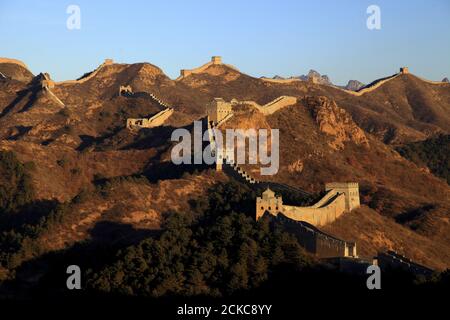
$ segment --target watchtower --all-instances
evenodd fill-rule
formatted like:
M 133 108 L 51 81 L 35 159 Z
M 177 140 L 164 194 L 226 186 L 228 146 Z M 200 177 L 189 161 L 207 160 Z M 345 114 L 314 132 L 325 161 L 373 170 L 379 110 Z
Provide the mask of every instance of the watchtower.
M 212 56 L 211 61 L 214 64 L 222 64 L 222 60 L 221 56 Z
M 332 182 L 334 183 L 325 183 L 325 190 L 328 191 L 333 190 L 339 193 L 345 193 L 345 210 L 350 211 L 360 206 L 359 188 L 359 184 L 354 182 L 342 183 Z
M 230 114 L 232 114 L 232 105 L 221 98 L 214 98 L 212 102 L 208 103 L 206 107 L 207 116 L 209 117 L 209 121 L 212 121 L 215 125 Z
M 279 213 L 283 211 L 283 204 L 281 196 L 275 196 L 275 194 L 269 187 L 262 193 L 262 197 L 257 197 L 256 206 L 256 220 L 263 216 L 266 211 L 275 216 Z

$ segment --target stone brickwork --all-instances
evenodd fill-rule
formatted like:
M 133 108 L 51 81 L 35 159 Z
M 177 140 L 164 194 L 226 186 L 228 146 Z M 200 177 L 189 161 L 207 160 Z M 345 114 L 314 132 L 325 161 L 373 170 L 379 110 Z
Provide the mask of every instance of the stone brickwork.
M 168 108 L 161 111 L 153 116 L 149 118 L 141 118 L 135 119 L 131 118 L 127 119 L 126 127 L 129 129 L 151 128 L 163 125 L 168 118 L 173 114 L 174 110 L 172 108 Z
M 394 251 L 389 251 L 385 252 L 377 253 L 376 262 L 382 270 L 390 269 L 402 269 L 413 273 L 422 275 L 427 276 L 432 276 L 433 270 L 429 268 L 414 262 L 406 257 L 401 255 Z
M 211 61 L 197 68 L 191 69 L 184 69 L 180 70 L 180 76 L 175 80 L 178 81 L 190 75 L 195 74 L 201 73 L 203 72 L 211 66 L 214 65 L 224 65 L 228 67 L 237 71 L 239 71 L 234 66 L 227 64 L 223 64 L 222 59 L 220 56 L 211 56 Z
M 268 188 L 267 190 L 262 193 L 262 197 L 257 197 L 256 203 L 257 209 L 256 220 L 258 220 L 265 212 L 269 212 L 271 214 L 275 216 L 279 214 L 278 213 L 283 211 L 283 206 L 282 197 L 280 196 L 275 196 L 274 192 Z
M 297 98 L 293 96 L 281 96 L 263 105 L 260 105 L 254 101 L 239 101 L 236 99 L 232 99 L 231 102 L 232 105 L 237 105 L 242 104 L 249 105 L 257 109 L 262 113 L 265 115 L 270 115 L 283 108 L 293 105 L 297 103 Z
M 66 105 L 53 93 L 51 89 L 55 88 L 55 82 L 51 79 L 49 74 L 47 73 L 41 73 L 40 76 L 40 80 L 39 84 L 41 87 L 41 89 L 48 93 L 51 99 L 53 100 L 63 107 Z
M 335 182 L 331 183 L 325 183 L 325 190 L 328 192 L 334 192 L 341 193 L 345 195 L 345 210 L 350 211 L 359 207 L 360 207 L 359 187 L 359 183 L 340 183 Z
M 222 98 L 213 98 L 215 99 L 208 104 L 207 104 L 206 108 L 206 112 L 209 119 L 212 123 L 216 126 L 231 115 L 233 113 L 232 108 L 232 104 L 223 100 Z
M 328 258 L 341 257 L 356 258 L 358 257 L 356 243 L 342 240 L 325 233 L 312 225 L 302 221 L 296 221 L 289 218 L 282 214 L 277 215 L 279 216 L 274 217 L 275 221 L 283 226 L 285 231 L 296 236 L 297 240 L 304 249 L 309 252 L 320 258 Z
M 357 183 L 327 183 L 325 188 L 327 192 L 325 196 L 312 206 L 302 207 L 283 205 L 281 197 L 276 197 L 273 191 L 269 189 L 262 193 L 262 197 L 257 197 L 256 204 L 256 220 L 263 216 L 266 211 L 275 216 L 280 213 L 295 221 L 304 221 L 315 226 L 322 226 L 330 223 L 334 221 L 345 212 L 350 211 L 360 206 L 359 195 L 359 188 Z M 273 205 L 275 201 L 278 205 L 274 209 Z
M 159 104 L 159 106 L 166 108 L 153 116 L 149 118 L 128 118 L 126 123 L 126 127 L 131 130 L 145 128 L 151 128 L 163 125 L 168 118 L 174 113 L 174 109 L 157 97 L 152 93 L 148 94 L 152 100 Z

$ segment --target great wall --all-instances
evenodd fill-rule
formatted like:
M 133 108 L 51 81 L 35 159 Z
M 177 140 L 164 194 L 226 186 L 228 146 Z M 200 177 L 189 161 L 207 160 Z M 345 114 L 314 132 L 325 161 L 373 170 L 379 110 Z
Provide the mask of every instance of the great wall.
M 377 256 L 372 259 L 358 257 L 356 243 L 343 240 L 321 231 L 318 227 L 332 223 L 342 215 L 360 207 L 359 184 L 354 182 L 342 183 L 325 183 L 326 194 L 318 201 L 310 206 L 304 207 L 287 205 L 283 204 L 282 195 L 276 196 L 274 190 L 281 194 L 288 192 L 303 197 L 312 195 L 302 190 L 286 185 L 268 181 L 260 181 L 254 178 L 234 162 L 228 155 L 231 150 L 218 151 L 214 135 L 214 130 L 218 130 L 220 126 L 233 115 L 232 109 L 223 99 L 217 98 L 206 106 L 206 119 L 208 134 L 211 150 L 216 156 L 216 171 L 222 171 L 232 178 L 249 186 L 253 190 L 259 193 L 262 188 L 266 188 L 260 197 L 256 197 L 255 219 L 258 220 L 264 216 L 268 216 L 274 223 L 282 226 L 284 230 L 295 236 L 302 247 L 308 252 L 344 271 L 365 274 L 367 267 L 374 264 L 379 265 L 382 270 L 387 270 L 391 268 L 400 268 L 412 273 L 431 277 L 433 270 L 414 262 L 407 258 L 391 251 L 379 252 Z
M 206 106 L 206 119 L 208 134 L 211 150 L 216 156 L 216 170 L 221 171 L 240 182 L 249 186 L 253 190 L 260 193 L 263 188 L 266 188 L 261 197 L 256 198 L 255 219 L 258 220 L 262 217 L 268 215 L 273 222 L 283 226 L 284 230 L 294 235 L 305 250 L 322 259 L 335 259 L 330 261 L 339 261 L 340 268 L 365 270 L 367 266 L 379 263 L 381 268 L 400 267 L 415 273 L 429 275 L 433 271 L 399 255 L 394 257 L 388 252 L 381 252 L 372 261 L 358 257 L 356 243 L 343 240 L 335 237 L 322 231 L 318 228 L 332 223 L 342 215 L 360 207 L 359 188 L 358 183 L 351 182 L 347 183 L 325 183 L 326 194 L 321 199 L 312 205 L 306 207 L 287 205 L 283 203 L 281 194 L 288 192 L 303 197 L 312 195 L 302 190 L 291 186 L 269 181 L 260 181 L 254 178 L 232 160 L 228 154 L 231 150 L 218 151 L 214 136 L 214 129 L 218 130 L 221 125 L 233 114 L 230 106 L 233 102 L 227 103 L 223 99 L 217 98 Z M 277 196 L 273 190 L 281 195 Z
M 152 128 L 157 127 L 163 125 L 168 118 L 174 113 L 174 109 L 157 97 L 152 93 L 147 95 L 160 106 L 164 108 L 163 110 L 154 115 L 149 118 L 128 118 L 126 122 L 126 128 L 130 130 L 140 129 L 145 128 Z M 128 96 L 133 95 L 133 92 L 131 86 L 120 86 L 119 91 L 119 95 L 125 94 Z
M 234 70 L 238 71 L 238 69 L 231 65 L 227 64 L 223 64 L 220 56 L 212 56 L 211 61 L 199 67 L 192 69 L 184 69 L 180 70 L 180 76 L 174 80 L 177 81 L 181 80 L 190 75 L 194 74 L 198 74 L 203 72 L 211 66 L 214 65 L 224 65 Z
M 41 73 L 41 78 L 40 82 L 41 88 L 51 96 L 51 98 L 63 107 L 66 105 L 53 93 L 51 89 L 53 89 L 55 84 L 54 81 L 51 80 L 49 75 L 47 74 L 49 73 Z
M 228 103 L 220 98 L 216 98 L 206 106 L 206 123 L 211 151 L 216 158 L 216 170 L 223 171 L 236 180 L 246 184 L 256 191 L 264 187 L 268 189 L 262 193 L 262 197 L 256 198 L 256 220 L 260 219 L 263 215 L 268 213 L 283 223 L 299 240 L 306 250 L 322 258 L 339 256 L 348 257 L 357 257 L 356 244 L 347 242 L 328 235 L 319 230 L 314 226 L 322 226 L 332 222 L 344 213 L 359 207 L 359 189 L 357 183 L 330 183 L 325 186 L 327 194 L 315 204 L 310 207 L 283 206 L 282 196 L 275 196 L 275 192 L 269 188 L 282 192 L 290 192 L 304 197 L 311 195 L 303 190 L 278 183 L 258 180 L 252 177 L 235 163 L 229 153 L 235 150 L 219 150 L 215 140 L 214 130 L 219 130 L 220 125 L 232 115 L 232 102 Z M 271 106 L 286 99 L 275 99 L 273 103 L 268 103 L 270 111 Z M 289 103 L 297 102 L 293 100 L 288 99 Z
M 57 82 L 54 84 L 57 85 L 78 84 L 81 84 L 91 79 L 96 76 L 101 69 L 106 66 L 111 65 L 114 63 L 112 59 L 105 59 L 105 61 L 93 71 L 89 74 L 77 80 L 68 80 Z
M 216 169 L 221 171 L 259 192 L 264 188 L 267 188 L 256 200 L 256 220 L 260 219 L 263 215 L 268 215 L 272 220 L 284 226 L 285 230 L 296 236 L 300 244 L 309 252 L 320 258 L 350 258 L 350 265 L 359 263 L 356 247 L 356 243 L 342 240 L 325 233 L 317 228 L 333 222 L 344 214 L 360 206 L 359 193 L 359 187 L 357 183 L 329 183 L 325 184 L 326 195 L 313 205 L 304 207 L 283 204 L 282 193 L 289 192 L 301 196 L 310 196 L 310 194 L 298 188 L 274 182 L 257 180 L 227 157 L 226 152 L 218 152 L 214 137 L 214 129 L 218 129 L 233 116 L 232 106 L 243 104 L 251 105 L 265 115 L 269 115 L 285 107 L 292 105 L 297 102 L 297 98 L 290 96 L 281 96 L 262 106 L 253 101 L 238 101 L 234 99 L 229 103 L 219 98 L 208 104 L 206 121 L 211 149 L 216 155 Z M 378 254 L 374 262 L 364 261 L 365 264 L 372 263 L 379 264 L 383 269 L 392 267 L 405 269 L 417 274 L 430 275 L 433 271 L 426 267 L 420 265 L 403 256 L 392 251 L 386 251 Z M 162 125 L 173 114 L 174 110 L 153 94 L 148 95 L 164 109 L 150 118 L 136 119 L 127 119 L 126 127 L 130 129 L 141 128 L 150 128 Z M 57 83 L 51 80 L 48 74 L 43 73 L 40 82 L 41 88 L 50 94 L 53 99 L 64 107 L 64 103 L 50 90 L 56 85 L 83 83 L 96 76 L 103 67 L 113 63 L 112 59 L 106 59 L 104 63 L 88 75 L 78 80 L 70 80 Z M 350 94 L 358 96 L 373 91 L 392 79 L 409 72 L 407 68 L 401 68 L 400 73 L 376 81 L 357 92 L 340 89 Z M 212 61 L 199 68 L 191 70 L 182 70 L 179 80 L 189 75 L 202 72 L 213 64 L 222 64 L 220 57 L 213 57 Z M 130 96 L 134 95 L 131 86 L 119 86 L 119 95 Z M 25 64 L 17 60 L 0 58 L 0 63 L 14 63 L 26 68 Z M 263 78 L 262 80 L 271 82 L 284 83 L 303 80 L 294 79 L 280 80 Z M 432 84 L 448 84 L 444 82 L 437 82 L 419 78 L 423 81 Z
M 277 98 L 261 106 L 262 105 L 260 105 L 254 101 L 239 101 L 235 99 L 231 100 L 231 105 L 237 105 L 241 104 L 246 105 L 250 105 L 258 110 L 263 114 L 266 115 L 270 115 L 283 108 L 286 107 L 293 105 L 297 103 L 297 98 L 292 96 L 281 96 Z
M 284 205 L 281 196 L 276 196 L 272 190 L 268 189 L 262 193 L 262 197 L 258 197 L 256 201 L 256 219 L 261 218 L 266 212 L 276 216 L 281 213 L 288 218 L 297 221 L 303 221 L 315 226 L 323 226 L 333 222 L 343 214 L 359 207 L 360 206 L 359 193 L 359 187 L 357 183 L 325 183 L 326 195 L 316 203 L 308 207 L 301 207 Z
M 262 198 L 257 198 L 256 219 L 259 219 L 266 211 L 276 216 L 280 212 L 286 215 L 287 217 L 297 221 L 305 221 L 313 225 L 320 226 L 332 222 L 340 216 L 343 212 L 352 210 L 359 207 L 360 203 L 359 196 L 359 188 L 357 183 L 327 183 L 325 187 L 327 194 L 318 202 L 310 207 L 305 207 L 283 206 L 281 197 L 275 197 L 274 192 L 269 189 L 264 192 Z M 303 196 L 309 195 L 307 192 L 284 185 L 271 182 L 263 182 L 254 178 L 234 162 L 234 155 L 230 156 L 230 152 L 234 153 L 234 150 L 218 149 L 215 139 L 214 130 L 219 130 L 220 126 L 233 115 L 233 105 L 237 104 L 236 100 L 229 103 L 220 98 L 215 98 L 212 102 L 206 105 L 207 124 L 208 135 L 212 153 L 216 156 L 216 170 L 220 171 L 224 171 L 238 180 L 250 184 L 252 188 L 260 188 L 262 185 L 268 188 L 272 187 L 278 189 L 292 191 Z M 265 105 L 266 113 L 278 110 L 297 101 L 296 97 L 286 97 L 282 96 Z
M 409 70 L 408 67 L 401 67 L 399 72 L 391 76 L 375 80 L 371 83 L 356 91 L 347 90 L 337 86 L 331 85 L 327 85 L 329 86 L 354 96 L 361 96 L 365 94 L 373 91 L 380 87 L 387 82 L 405 74 L 409 74 Z M 233 69 L 239 71 L 236 67 L 228 64 L 223 64 L 220 56 L 213 56 L 211 61 L 197 68 L 189 70 L 183 69 L 180 72 L 180 76 L 175 80 L 177 81 L 183 79 L 188 76 L 192 74 L 196 74 L 204 72 L 208 68 L 212 65 L 224 65 Z M 301 79 L 296 78 L 284 79 L 274 79 L 265 77 L 261 77 L 260 80 L 267 82 L 275 83 L 280 84 L 288 84 L 302 82 L 306 81 Z M 418 77 L 421 80 L 427 83 L 437 85 L 448 85 L 448 82 L 437 81 L 433 81 Z M 309 78 L 307 81 L 314 84 L 318 84 L 317 83 L 314 78 Z M 249 103 L 254 104 L 255 107 L 262 107 L 257 104 L 251 101 L 246 102 Z

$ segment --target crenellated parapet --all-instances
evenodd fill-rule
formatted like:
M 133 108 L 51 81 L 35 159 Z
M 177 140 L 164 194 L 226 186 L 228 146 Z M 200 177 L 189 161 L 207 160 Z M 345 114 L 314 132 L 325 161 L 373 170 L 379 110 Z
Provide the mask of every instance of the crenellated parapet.
M 265 115 L 269 115 L 274 113 L 279 110 L 289 106 L 291 106 L 297 103 L 297 97 L 291 96 L 281 96 L 263 105 L 260 105 L 254 101 L 239 101 L 235 99 L 232 99 L 231 102 L 232 105 L 237 105 L 242 104 L 249 105 L 255 108 Z
M 160 107 L 164 107 L 165 109 L 161 111 L 149 118 L 128 118 L 126 123 L 126 127 L 131 130 L 137 129 L 157 127 L 163 125 L 168 118 L 174 113 L 174 109 L 160 99 L 152 93 L 148 94 L 152 100 L 159 104 Z M 128 85 L 129 89 L 132 88 Z
M 191 69 L 181 69 L 180 72 L 180 76 L 175 80 L 178 81 L 190 75 L 194 74 L 198 74 L 203 72 L 211 66 L 214 65 L 224 65 L 232 69 L 237 70 L 234 66 L 228 64 L 224 64 L 221 57 L 219 56 L 211 56 L 211 61 L 197 68 Z
M 277 217 L 278 213 L 282 213 L 287 217 L 295 221 L 304 221 L 315 226 L 322 226 L 331 223 L 343 214 L 359 207 L 360 206 L 359 193 L 359 188 L 358 183 L 328 183 L 324 186 L 327 192 L 325 196 L 313 205 L 305 207 L 292 206 L 284 205 L 281 196 L 275 196 L 275 193 L 269 189 L 263 192 L 262 197 L 257 197 L 256 204 L 256 221 L 267 212 Z M 278 206 L 273 206 L 275 202 Z

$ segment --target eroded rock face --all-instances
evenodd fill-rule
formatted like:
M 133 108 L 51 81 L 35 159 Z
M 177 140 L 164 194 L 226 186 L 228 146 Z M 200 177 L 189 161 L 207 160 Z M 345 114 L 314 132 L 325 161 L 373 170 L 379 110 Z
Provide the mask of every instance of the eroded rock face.
M 329 146 L 336 150 L 344 149 L 344 142 L 348 141 L 360 145 L 368 147 L 369 143 L 367 138 L 363 130 L 355 124 L 350 114 L 349 114 L 343 109 L 338 107 L 335 101 L 329 99 L 323 96 L 317 97 L 308 97 L 304 98 L 304 103 L 310 108 L 313 117 L 319 126 L 320 131 L 330 136 L 334 136 L 334 140 L 330 141 Z

